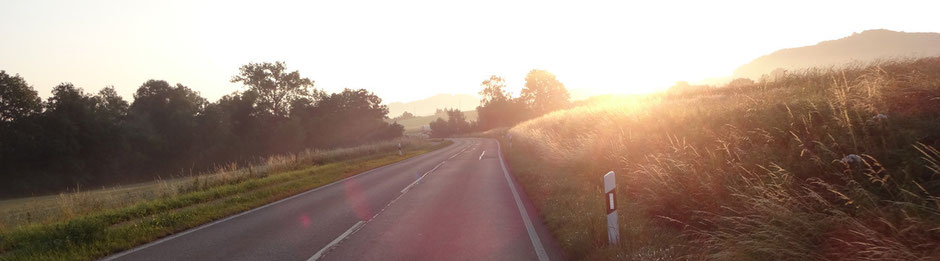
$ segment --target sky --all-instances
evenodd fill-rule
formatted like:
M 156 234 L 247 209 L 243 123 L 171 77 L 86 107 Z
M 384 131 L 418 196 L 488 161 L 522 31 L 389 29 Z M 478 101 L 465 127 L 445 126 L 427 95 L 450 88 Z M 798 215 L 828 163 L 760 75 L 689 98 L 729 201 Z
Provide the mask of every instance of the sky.
M 509 1 L 505 0 L 443 1 L 136 1 L 2 0 L 0 11 L 0 69 L 24 77 L 45 99 L 55 85 L 67 81 L 94 93 L 106 86 L 113 86 L 129 101 L 134 91 L 149 78 L 187 85 L 211 101 L 245 88 L 229 81 L 241 65 L 251 62 L 285 61 L 289 70 L 299 70 L 302 75 L 315 81 L 315 87 L 332 93 L 347 88 L 364 88 L 374 92 L 388 102 L 407 102 L 441 93 L 476 94 L 483 80 L 494 74 L 504 77 L 510 90 L 517 96 L 524 83 L 524 75 L 533 68 L 551 71 L 576 97 L 610 93 L 645 93 L 664 89 L 678 81 L 694 81 L 730 75 L 736 67 L 779 49 L 810 45 L 870 29 L 885 29 L 910 32 L 940 32 L 935 10 L 940 10 L 939 1 Z

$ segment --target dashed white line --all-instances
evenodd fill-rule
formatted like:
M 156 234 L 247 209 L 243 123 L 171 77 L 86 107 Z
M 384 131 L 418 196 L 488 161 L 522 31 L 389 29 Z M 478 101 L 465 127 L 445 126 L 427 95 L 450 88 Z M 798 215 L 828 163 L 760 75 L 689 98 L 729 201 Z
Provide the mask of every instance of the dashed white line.
M 335 246 L 340 242 L 350 235 L 355 232 L 363 226 L 365 222 L 360 220 L 342 234 L 335 239 L 320 250 L 306 261 L 313 261 L 317 260 L 322 257 L 322 256 L 326 251 Z
M 401 189 L 401 193 L 404 193 L 411 189 L 414 186 L 420 182 L 423 178 L 437 169 L 442 165 L 444 164 L 444 161 L 443 161 L 437 165 L 433 168 L 427 172 L 425 173 L 409 185 L 407 186 L 402 190 Z
M 448 159 L 452 159 L 460 154 L 461 154 L 467 151 L 470 147 L 471 146 L 468 146 L 464 148 L 464 149 L 448 158 Z
M 215 225 L 248 214 L 255 212 L 304 195 L 342 183 L 348 180 L 363 176 L 373 172 L 393 166 L 410 162 L 428 157 L 434 153 L 428 153 L 369 170 L 310 190 L 305 191 L 271 203 L 217 220 L 206 224 L 189 229 L 179 233 L 173 234 L 152 242 L 102 258 L 101 261 L 109 261 L 117 259 L 130 254 L 165 242 Z M 461 152 L 459 152 L 450 158 L 452 158 Z
M 484 156 L 486 151 L 484 150 L 479 157 L 480 158 L 477 160 L 482 160 L 483 156 Z
M 425 173 L 420 177 L 400 191 L 401 193 L 395 198 L 389 202 L 381 209 L 375 213 L 372 217 L 365 221 L 360 221 L 332 242 L 319 251 L 313 256 L 306 261 L 315 261 L 322 257 L 331 249 L 348 237 L 355 233 L 382 213 L 390 206 L 402 197 L 407 192 L 422 180 L 424 177 L 433 172 L 443 165 L 447 160 L 442 161 L 433 168 Z M 448 159 L 452 158 L 465 151 L 462 150 L 449 158 Z

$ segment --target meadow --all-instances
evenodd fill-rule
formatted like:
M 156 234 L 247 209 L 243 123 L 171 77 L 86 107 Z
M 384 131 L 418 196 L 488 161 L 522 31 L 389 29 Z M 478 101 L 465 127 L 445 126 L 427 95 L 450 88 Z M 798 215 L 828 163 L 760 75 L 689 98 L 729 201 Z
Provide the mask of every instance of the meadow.
M 513 137 L 513 148 L 502 142 L 512 170 L 571 260 L 936 260 L 940 255 L 940 112 L 940 57 L 800 70 L 751 84 L 669 91 L 653 95 L 609 97 L 533 119 L 506 130 Z M 608 245 L 601 175 L 614 170 L 617 177 L 621 242 L 617 245 Z M 506 140 L 504 133 L 492 134 Z
M 231 165 L 219 167 L 218 171 L 201 175 L 180 177 L 121 187 L 87 191 L 76 191 L 47 196 L 0 201 L 0 260 L 88 260 L 126 249 L 181 231 L 244 211 L 378 167 L 419 155 L 448 145 L 450 141 L 432 142 L 425 139 L 404 138 L 348 148 L 329 150 L 308 150 L 303 152 L 269 157 L 262 165 L 241 168 Z M 398 156 L 399 141 L 404 149 L 404 155 Z

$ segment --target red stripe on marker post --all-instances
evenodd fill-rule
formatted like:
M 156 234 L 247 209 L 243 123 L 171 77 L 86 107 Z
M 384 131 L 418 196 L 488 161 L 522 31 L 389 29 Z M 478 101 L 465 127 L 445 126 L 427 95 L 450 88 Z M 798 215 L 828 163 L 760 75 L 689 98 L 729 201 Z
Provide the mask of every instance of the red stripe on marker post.
M 605 193 L 604 199 L 607 210 L 608 239 L 610 244 L 619 244 L 619 229 L 618 218 L 615 199 L 616 199 L 616 188 L 615 173 L 611 171 L 603 176 L 604 181 Z

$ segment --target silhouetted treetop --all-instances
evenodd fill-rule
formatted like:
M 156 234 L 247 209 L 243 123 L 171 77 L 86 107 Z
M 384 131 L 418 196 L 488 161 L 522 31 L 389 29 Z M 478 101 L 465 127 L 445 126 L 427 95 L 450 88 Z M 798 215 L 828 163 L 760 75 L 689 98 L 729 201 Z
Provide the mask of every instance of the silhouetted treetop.
M 0 71 L 0 123 L 13 121 L 24 118 L 29 115 L 39 113 L 42 108 L 42 103 L 36 91 L 31 88 L 20 75 L 11 76 L 4 71 Z
M 130 105 L 118 94 L 113 86 L 108 86 L 99 91 L 98 95 L 94 97 L 96 100 L 97 109 L 103 113 L 105 117 L 112 121 L 118 121 L 127 114 Z
M 529 72 L 525 78 L 525 87 L 522 89 L 520 98 L 538 115 L 544 114 L 548 112 L 567 107 L 569 104 L 570 95 L 564 85 L 556 79 L 555 75 L 547 71 L 535 69 Z
M 312 80 L 300 76 L 299 71 L 287 72 L 285 63 L 280 61 L 272 63 L 267 62 L 261 63 L 250 63 L 239 68 L 240 73 L 232 78 L 231 82 L 236 83 L 240 82 L 249 88 L 249 91 L 257 93 L 258 97 L 258 105 L 268 113 L 275 116 L 282 117 L 286 117 L 291 108 L 288 108 L 292 101 L 301 98 L 307 98 L 316 101 L 323 92 L 318 92 L 313 88 L 314 84 Z
M 510 95 L 508 91 L 506 91 L 506 87 L 504 79 L 496 75 L 492 75 L 489 79 L 484 80 L 480 85 L 484 87 L 479 93 L 481 97 L 481 105 L 484 106 L 491 104 L 489 103 L 509 101 L 511 99 Z

